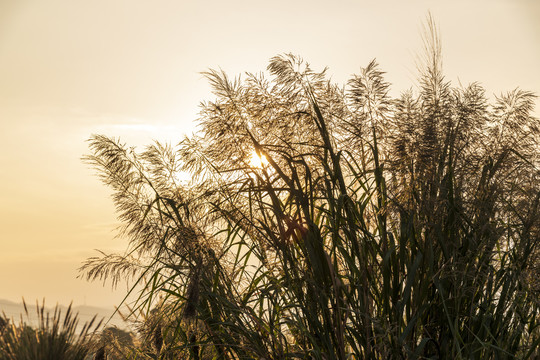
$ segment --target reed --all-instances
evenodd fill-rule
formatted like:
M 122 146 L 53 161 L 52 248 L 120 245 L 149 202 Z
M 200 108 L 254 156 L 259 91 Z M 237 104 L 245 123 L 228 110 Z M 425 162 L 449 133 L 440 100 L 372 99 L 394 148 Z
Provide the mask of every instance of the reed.
M 82 268 L 90 279 L 131 277 L 142 289 L 138 294 L 138 308 L 150 310 L 160 298 L 161 314 L 168 324 L 160 329 L 167 341 L 159 356 L 184 356 L 193 359 L 311 358 L 316 359 L 505 359 L 510 358 L 531 359 L 539 356 L 539 318 L 538 257 L 540 184 L 538 154 L 539 126 L 532 114 L 534 95 L 518 89 L 501 96 L 490 106 L 479 84 L 453 88 L 443 77 L 438 37 L 431 20 L 426 38 L 427 58 L 420 70 L 419 88 L 394 99 L 388 95 L 389 85 L 374 60 L 343 88 L 328 81 L 325 71 L 315 72 L 301 59 L 291 55 L 273 57 L 268 68 L 270 76 L 247 74 L 243 81 L 215 71 L 205 72 L 217 99 L 202 104 L 199 133 L 180 142 L 176 148 L 155 143 L 139 154 L 114 139 L 98 135 L 90 139 L 91 154 L 84 159 L 97 168 L 104 182 L 115 190 L 114 199 L 131 245 L 125 255 L 89 259 Z M 187 184 L 177 180 L 179 170 L 192 175 Z M 253 152 L 267 160 L 254 167 Z

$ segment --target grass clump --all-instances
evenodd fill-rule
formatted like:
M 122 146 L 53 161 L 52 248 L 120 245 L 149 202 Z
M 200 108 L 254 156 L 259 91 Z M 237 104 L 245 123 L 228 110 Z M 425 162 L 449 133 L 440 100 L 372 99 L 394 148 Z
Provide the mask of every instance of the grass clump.
M 72 312 L 70 304 L 63 316 L 61 311 L 57 305 L 52 315 L 45 311 L 44 302 L 41 306 L 36 303 L 37 326 L 31 325 L 22 319 L 18 325 L 11 324 L 5 319 L 0 326 L 0 360 L 82 360 L 87 359 L 91 351 L 92 337 L 94 332 L 99 328 L 100 324 L 95 318 L 78 329 L 78 322 L 77 315 Z M 31 319 L 25 302 L 23 301 L 27 320 Z
M 532 359 L 539 355 L 539 291 L 537 282 L 540 227 L 539 126 L 533 115 L 534 94 L 517 89 L 499 97 L 490 106 L 483 88 L 476 82 L 466 87 L 452 87 L 442 74 L 440 46 L 431 22 L 425 64 L 420 70 L 418 90 L 406 92 L 396 99 L 389 97 L 389 85 L 374 60 L 343 87 L 337 86 L 296 56 L 286 55 L 271 58 L 268 77 L 248 73 L 244 82 L 213 70 L 206 73 L 217 99 L 201 104 L 200 132 L 181 141 L 177 147 L 155 143 L 139 154 L 113 138 L 97 135 L 90 139 L 91 154 L 84 159 L 97 168 L 104 182 L 114 190 L 114 200 L 124 225 L 122 232 L 131 242 L 125 255 L 106 254 L 88 260 L 82 268 L 88 278 L 131 279 L 139 286 L 138 308 L 147 312 L 158 303 L 160 345 L 153 358 L 229 359 L 282 358 L 341 359 L 505 359 L 509 358 Z M 192 176 L 189 182 L 178 181 L 180 171 Z M 253 154 L 266 161 L 253 162 Z

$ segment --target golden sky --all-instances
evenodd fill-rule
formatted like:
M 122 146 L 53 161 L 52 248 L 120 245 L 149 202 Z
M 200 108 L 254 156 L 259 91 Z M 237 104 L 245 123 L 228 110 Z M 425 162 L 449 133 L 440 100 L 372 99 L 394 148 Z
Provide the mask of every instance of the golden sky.
M 98 284 L 76 279 L 77 269 L 85 258 L 96 254 L 93 249 L 109 251 L 124 249 L 126 242 L 114 238 L 114 229 L 117 224 L 109 191 L 80 159 L 87 151 L 85 140 L 94 133 L 120 137 L 130 145 L 144 146 L 154 139 L 176 143 L 183 134 L 193 132 L 199 101 L 211 99 L 210 88 L 199 73 L 210 68 L 221 68 L 231 75 L 264 70 L 270 57 L 285 52 L 301 55 L 317 70 L 327 66 L 334 81 L 343 83 L 373 58 L 377 59 L 393 86 L 392 96 L 415 85 L 415 60 L 422 47 L 421 34 L 422 24 L 430 10 L 440 28 L 446 75 L 454 84 L 478 81 L 486 87 L 488 94 L 498 94 L 518 87 L 540 93 L 540 0 L 431 1 L 355 1 L 277 0 L 271 1 L 91 0 L 0 0 L 0 298 L 17 301 L 23 296 L 30 302 L 45 297 L 48 303 L 69 303 L 113 306 L 122 298 L 124 288 L 114 293 Z

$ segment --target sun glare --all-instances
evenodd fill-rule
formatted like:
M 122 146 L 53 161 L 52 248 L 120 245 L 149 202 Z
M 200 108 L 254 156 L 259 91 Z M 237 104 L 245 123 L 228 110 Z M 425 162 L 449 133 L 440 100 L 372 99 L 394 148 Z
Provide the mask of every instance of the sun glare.
M 261 154 L 261 156 L 258 155 L 255 150 L 253 150 L 250 161 L 250 165 L 254 168 L 262 168 L 268 164 L 268 161 L 265 156 Z

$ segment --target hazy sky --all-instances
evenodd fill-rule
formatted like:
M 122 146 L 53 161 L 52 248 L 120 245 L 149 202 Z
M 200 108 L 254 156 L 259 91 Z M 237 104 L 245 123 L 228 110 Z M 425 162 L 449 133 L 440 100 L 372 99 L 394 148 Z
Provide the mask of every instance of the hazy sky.
M 204 69 L 221 67 L 231 75 L 246 71 L 257 72 L 265 69 L 270 57 L 287 51 L 300 55 L 318 69 L 328 66 L 334 81 L 343 83 L 373 58 L 377 59 L 393 86 L 393 96 L 415 84 L 415 60 L 422 47 L 421 34 L 422 24 L 430 10 L 440 28 L 446 76 L 455 84 L 478 81 L 486 87 L 488 94 L 497 94 L 519 87 L 540 93 L 540 1 L 529 0 L 449 1 L 242 1 L 42 0 L 0 0 L 0 298 L 17 301 L 23 296 L 28 300 L 45 297 L 48 302 L 102 305 L 113 305 L 122 298 L 123 290 L 113 293 L 106 287 L 76 279 L 77 269 L 85 258 L 96 254 L 93 249 L 109 251 L 124 249 L 125 241 L 114 238 L 117 223 L 109 191 L 79 158 L 87 152 L 86 140 L 93 132 L 120 137 L 129 144 L 142 146 L 154 139 L 176 143 L 183 134 L 193 132 L 199 101 L 212 99 L 208 86 L 200 74 Z

